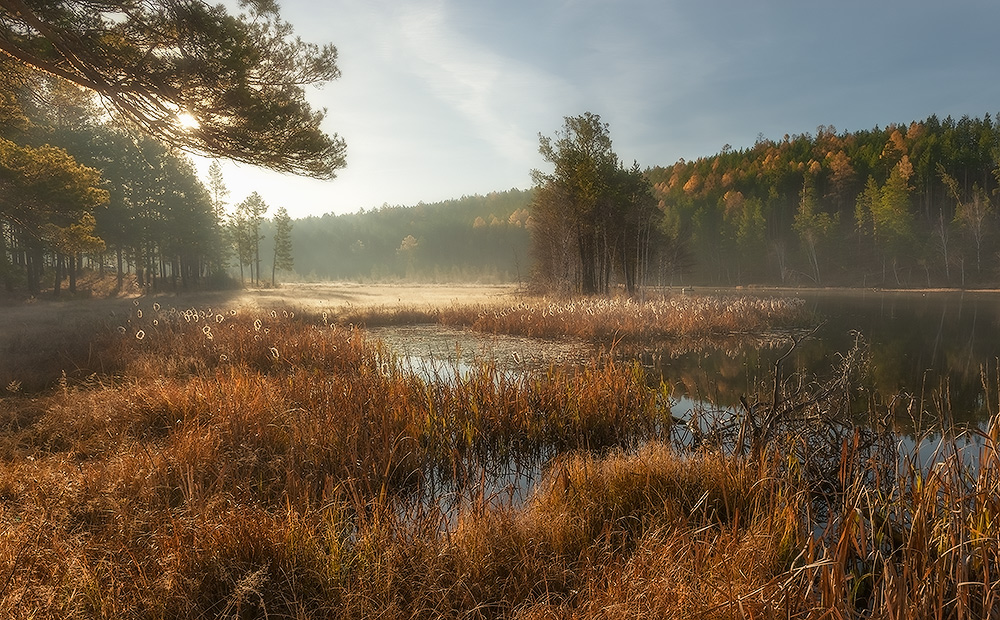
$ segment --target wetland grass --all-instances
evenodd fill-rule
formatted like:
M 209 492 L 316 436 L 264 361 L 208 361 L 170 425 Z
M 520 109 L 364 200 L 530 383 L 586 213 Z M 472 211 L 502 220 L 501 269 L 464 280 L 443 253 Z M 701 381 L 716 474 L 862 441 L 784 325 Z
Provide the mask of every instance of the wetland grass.
M 787 298 L 761 298 L 745 296 L 716 297 L 712 296 L 666 295 L 639 301 L 629 298 L 584 298 L 568 300 L 539 298 L 529 298 L 512 305 L 485 304 L 453 305 L 439 309 L 410 306 L 346 307 L 330 313 L 331 320 L 344 325 L 364 325 L 368 327 L 421 323 L 437 323 L 489 333 L 548 338 L 567 336 L 600 343 L 657 341 L 663 339 L 757 334 L 811 326 L 815 321 L 802 300 Z
M 612 361 L 518 377 L 484 363 L 467 375 L 436 381 L 417 377 L 362 331 L 338 325 L 335 317 L 284 310 L 257 312 L 137 308 L 131 315 L 99 329 L 66 376 L 46 370 L 47 390 L 7 392 L 0 401 L 0 616 L 14 618 L 370 618 L 374 617 L 511 618 L 983 618 L 1000 612 L 1000 459 L 996 454 L 1000 417 L 980 433 L 976 463 L 943 449 L 933 465 L 883 456 L 899 438 L 882 425 L 872 430 L 843 415 L 844 392 L 856 389 L 852 372 L 841 371 L 828 382 L 776 381 L 718 423 L 720 442 L 679 442 L 667 387 L 646 376 L 640 366 Z M 517 454 L 548 458 L 544 474 L 526 503 L 474 501 L 452 516 L 413 499 L 434 470 L 460 479 L 467 464 Z M 887 413 L 872 403 L 869 418 L 883 420 Z M 996 400 L 995 379 L 986 394 Z

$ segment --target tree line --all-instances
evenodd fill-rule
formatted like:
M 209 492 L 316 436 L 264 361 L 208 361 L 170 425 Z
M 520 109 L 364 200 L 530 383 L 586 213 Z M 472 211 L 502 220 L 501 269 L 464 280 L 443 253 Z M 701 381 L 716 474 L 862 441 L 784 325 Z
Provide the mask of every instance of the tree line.
M 141 287 L 169 281 L 173 286 L 225 275 L 228 243 L 220 241 L 224 233 L 249 221 L 234 218 L 224 226 L 217 206 L 180 149 L 330 180 L 347 162 L 344 140 L 319 128 L 325 112 L 312 110 L 305 98 L 305 87 L 339 78 L 336 48 L 303 42 L 280 17 L 277 4 L 268 0 L 241 0 L 234 15 L 226 7 L 197 0 L 130 2 L 79 0 L 0 0 L 0 277 L 6 290 L 21 288 L 38 295 L 49 277 L 57 294 L 66 275 L 73 291 L 82 261 L 102 270 L 116 268 L 120 287 L 126 270 L 133 270 Z M 278 243 L 271 272 L 290 262 L 290 250 Z M 246 263 L 245 233 L 234 247 L 241 269 Z M 253 279 L 260 282 L 259 239 L 254 241 Z
M 338 215 L 331 213 L 297 220 L 292 236 L 296 271 L 304 277 L 320 279 L 362 281 L 388 281 L 408 279 L 427 282 L 439 281 L 504 282 L 527 281 L 530 275 L 529 234 L 531 223 L 528 208 L 533 194 L 531 190 L 512 189 L 432 203 L 423 203 L 413 206 L 384 205 L 379 208 Z
M 753 146 L 738 150 L 727 145 L 716 155 L 643 169 L 623 163 L 612 147 L 609 125 L 590 112 L 571 118 L 552 136 L 539 135 L 540 152 L 553 169 L 532 172 L 535 187 L 414 207 L 384 206 L 373 211 L 310 218 L 295 237 L 300 273 L 331 279 L 482 279 L 492 266 L 501 279 L 530 279 L 538 290 L 599 295 L 619 287 L 632 294 L 645 285 L 780 285 L 892 287 L 985 287 L 1000 282 L 1000 231 L 996 204 L 1000 181 L 1000 124 L 992 117 L 936 118 L 839 134 L 832 126 L 820 126 L 815 134 L 787 135 L 777 141 L 759 137 Z
M 759 137 L 755 145 L 738 151 L 727 146 L 717 155 L 646 170 L 663 217 L 662 230 L 679 245 L 679 256 L 660 277 L 669 282 L 700 282 L 723 285 L 762 283 L 805 285 L 974 287 L 994 285 L 998 280 L 1000 242 L 996 203 L 1000 179 L 1000 125 L 988 114 L 981 118 L 936 118 L 840 134 L 831 126 L 820 126 L 815 134 L 787 135 L 776 141 Z
M 73 288 L 82 266 L 134 275 L 141 286 L 184 286 L 225 279 L 230 262 L 244 282 L 262 283 L 269 258 L 272 281 L 280 268 L 330 278 L 526 279 L 548 289 L 600 294 L 618 286 L 633 292 L 645 284 L 788 284 L 884 286 L 988 286 L 997 283 L 1000 245 L 995 201 L 1000 181 L 1000 138 L 995 117 L 928 119 L 849 133 L 827 127 L 775 141 L 761 137 L 752 147 L 643 170 L 626 164 L 611 148 L 609 128 L 591 113 L 570 119 L 553 138 L 540 136 L 540 151 L 555 170 L 535 173 L 533 190 L 476 197 L 468 207 L 445 203 L 320 218 L 293 232 L 286 212 L 280 226 L 253 197 L 229 206 L 211 179 L 207 189 L 180 148 L 330 180 L 346 162 L 346 147 L 340 138 L 319 129 L 324 116 L 305 102 L 305 87 L 338 78 L 335 47 L 304 44 L 280 18 L 275 2 L 241 1 L 236 14 L 201 0 L 130 2 L 0 0 L 0 276 L 6 289 Z
M 136 134 L 107 119 L 91 93 L 63 80 L 21 70 L 0 58 L 3 121 L 0 125 L 0 277 L 7 292 L 22 289 L 35 296 L 49 287 L 58 295 L 65 281 L 69 292 L 76 292 L 76 280 L 83 267 L 116 274 L 119 291 L 131 274 L 139 287 L 226 286 L 229 266 L 251 266 L 251 281 L 260 284 L 259 233 L 267 207 L 255 193 L 238 205 L 230 215 L 226 210 L 224 181 L 217 175 L 214 196 L 200 179 L 190 158 L 146 134 Z M 276 270 L 292 268 L 290 240 L 291 220 L 283 208 L 275 213 L 276 242 L 271 280 L 275 280 Z

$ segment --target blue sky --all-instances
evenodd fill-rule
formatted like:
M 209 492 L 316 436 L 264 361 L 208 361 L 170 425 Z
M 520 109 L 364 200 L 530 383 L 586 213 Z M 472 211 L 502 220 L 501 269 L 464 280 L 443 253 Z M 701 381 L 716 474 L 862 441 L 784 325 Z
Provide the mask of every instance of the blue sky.
M 534 0 L 279 0 L 283 16 L 305 41 L 335 44 L 343 77 L 309 93 L 313 107 L 328 109 L 324 127 L 348 141 L 348 165 L 333 181 L 315 181 L 221 161 L 233 204 L 257 190 L 272 208 L 284 205 L 293 217 L 370 209 L 384 204 L 407 205 L 530 186 L 530 169 L 546 167 L 538 152 L 538 134 L 553 135 L 567 117 L 593 111 L 609 124 L 615 152 L 625 161 L 645 167 L 715 154 L 728 144 L 737 149 L 751 146 L 759 135 L 778 140 L 785 134 L 814 133 L 818 125 L 832 125 L 842 132 L 921 120 L 932 114 L 979 117 L 1000 112 L 1000 4 L 991 0 L 940 2 L 885 0 L 818 2 L 803 0 Z

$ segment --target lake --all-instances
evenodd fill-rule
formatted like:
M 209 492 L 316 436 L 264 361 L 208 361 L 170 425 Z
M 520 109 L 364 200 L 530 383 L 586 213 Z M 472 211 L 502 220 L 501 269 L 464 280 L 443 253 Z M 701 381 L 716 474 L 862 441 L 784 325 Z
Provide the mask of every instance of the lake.
M 900 393 L 929 397 L 946 389 L 956 422 L 984 422 L 988 417 L 982 382 L 984 368 L 995 379 L 1000 351 L 1000 294 L 991 292 L 909 292 L 861 290 L 811 291 L 771 292 L 740 291 L 736 294 L 803 298 L 822 323 L 816 332 L 798 343 L 783 363 L 783 374 L 795 371 L 822 378 L 830 375 L 840 355 L 850 350 L 858 337 L 870 356 L 870 386 L 886 400 Z M 792 343 L 789 334 L 774 333 L 748 339 L 743 337 L 704 341 L 650 343 L 616 352 L 619 358 L 638 358 L 653 374 L 669 382 L 686 402 L 705 402 L 717 407 L 731 407 L 761 384 L 770 384 L 775 361 L 787 352 Z M 600 349 L 573 339 L 545 340 L 478 333 L 433 325 L 373 329 L 371 334 L 384 340 L 407 364 L 425 375 L 463 373 L 475 359 L 490 359 L 500 367 L 521 371 L 537 370 L 552 364 L 582 364 Z M 732 296 L 732 290 L 718 292 Z
M 946 388 L 956 422 L 984 421 L 989 415 L 985 407 L 982 376 L 984 368 L 995 379 L 1000 345 L 997 328 L 1000 321 L 1000 293 L 860 291 L 795 291 L 784 294 L 806 300 L 807 306 L 824 322 L 813 335 L 799 343 L 783 363 L 787 372 L 794 370 L 823 378 L 838 364 L 838 356 L 850 350 L 857 336 L 869 354 L 871 386 L 886 400 L 900 393 L 927 397 Z M 677 350 L 666 344 L 641 353 L 645 360 L 686 395 L 722 406 L 733 406 L 761 380 L 769 381 L 776 360 L 790 348 L 789 337 L 772 337 L 746 343 L 707 343 L 693 350 Z
M 802 372 L 822 379 L 829 376 L 843 354 L 859 341 L 870 357 L 870 388 L 887 401 L 898 393 L 931 396 L 947 391 L 955 422 L 981 424 L 989 419 L 981 372 L 985 367 L 994 379 L 990 405 L 996 411 L 997 358 L 1000 354 L 1000 294 L 990 293 L 864 291 L 789 291 L 779 295 L 801 298 L 822 322 L 817 330 L 799 342 L 783 362 L 783 373 Z M 740 397 L 770 384 L 775 361 L 790 349 L 793 334 L 773 333 L 757 337 L 654 343 L 614 353 L 620 360 L 639 359 L 655 381 L 662 377 L 675 388 L 674 415 L 686 419 L 694 409 L 735 409 Z M 384 341 L 400 358 L 401 362 L 429 380 L 449 380 L 467 373 L 477 360 L 486 360 L 508 372 L 530 372 L 547 369 L 551 364 L 582 365 L 603 349 L 575 339 L 546 340 L 480 333 L 437 325 L 374 328 L 370 334 Z M 448 481 L 425 488 L 425 501 L 443 508 L 452 519 L 458 506 L 472 502 L 477 492 L 499 503 L 522 503 L 538 480 L 544 460 L 482 472 L 482 487 L 472 490 Z M 897 420 L 900 456 L 912 455 L 922 467 L 929 467 L 945 453 L 958 450 L 967 462 L 975 461 L 979 446 L 978 436 L 944 437 L 939 434 L 914 434 L 910 420 Z M 480 480 L 476 463 L 468 463 L 470 479 Z M 758 295 L 772 297 L 779 294 L 767 291 Z

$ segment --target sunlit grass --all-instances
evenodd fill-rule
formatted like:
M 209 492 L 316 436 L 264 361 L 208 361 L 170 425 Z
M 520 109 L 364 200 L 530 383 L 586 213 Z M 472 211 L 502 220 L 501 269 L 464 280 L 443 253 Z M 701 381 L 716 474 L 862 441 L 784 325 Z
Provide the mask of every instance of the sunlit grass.
M 748 412 L 732 412 L 696 449 L 670 413 L 670 389 L 633 364 L 602 362 L 532 374 L 504 373 L 485 361 L 468 373 L 422 379 L 400 364 L 383 345 L 329 312 L 168 309 L 141 304 L 90 335 L 91 346 L 71 353 L 72 373 L 49 377 L 46 391 L 8 390 L 0 401 L 0 616 L 14 618 L 332 617 L 711 618 L 983 618 L 1000 611 L 1000 456 L 1000 418 L 978 434 L 975 461 L 966 461 L 945 441 L 933 464 L 884 456 L 898 438 L 880 427 L 856 427 L 840 413 L 859 361 L 850 354 L 832 382 L 789 381 L 748 396 Z M 544 474 L 526 503 L 490 501 L 474 472 L 516 459 L 545 459 Z M 421 497 L 430 476 L 462 484 L 472 499 L 451 515 Z M 528 307 L 484 320 L 481 308 L 467 313 L 488 322 L 533 315 Z M 999 380 L 986 377 L 984 400 L 995 411 Z M 624 301 L 601 320 L 629 313 Z M 553 313 L 573 317 L 593 304 Z M 882 420 L 885 412 L 873 403 L 869 416 Z M 13 379 L 38 386 L 38 376 Z M 720 303 L 719 318 L 735 311 Z
M 467 327 L 482 332 L 547 338 L 569 336 L 597 342 L 645 342 L 675 338 L 759 334 L 781 329 L 800 328 L 814 325 L 816 318 L 807 311 L 803 300 L 788 298 L 762 298 L 746 296 L 705 296 L 671 295 L 640 301 L 630 298 L 583 298 L 570 300 L 530 298 L 513 305 L 454 305 L 442 308 L 425 308 L 405 305 L 358 308 L 343 308 L 331 314 L 331 319 L 341 324 L 365 325 L 369 327 L 421 323 L 435 323 Z
M 669 338 L 714 335 L 750 334 L 782 328 L 807 326 L 812 319 L 801 300 L 772 298 L 671 296 L 639 301 L 628 298 L 591 298 L 568 301 L 539 300 L 481 312 L 471 324 L 474 329 L 494 333 L 510 333 L 529 336 L 546 337 L 569 335 L 595 341 L 653 341 Z

